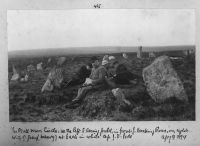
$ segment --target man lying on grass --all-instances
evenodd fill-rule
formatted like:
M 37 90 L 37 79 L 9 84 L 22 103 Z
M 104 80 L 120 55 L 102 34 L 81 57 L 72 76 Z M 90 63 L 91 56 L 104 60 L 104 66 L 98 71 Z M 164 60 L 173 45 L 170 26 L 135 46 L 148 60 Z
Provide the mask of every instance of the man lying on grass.
M 126 66 L 125 65 L 120 63 L 116 60 L 115 61 L 111 61 L 110 64 L 110 68 L 109 66 L 110 72 L 109 76 L 111 77 L 106 78 L 106 81 L 110 87 L 114 88 L 121 87 L 121 88 L 126 87 L 133 86 L 131 85 L 136 84 L 139 79 L 140 79 L 142 78 L 135 74 L 134 74 L 128 70 Z
M 89 63 L 86 65 L 81 66 L 79 70 L 77 72 L 70 80 L 66 82 L 64 80 L 63 87 L 66 88 L 72 86 L 74 86 L 82 84 L 86 81 L 84 80 L 89 77 L 91 73 L 92 65 L 93 64 Z
M 82 87 L 78 89 L 78 93 L 76 97 L 74 98 L 70 104 L 66 105 L 66 107 L 68 107 L 76 103 L 78 103 L 85 98 L 85 97 L 88 92 L 88 91 L 92 90 L 96 90 L 98 89 L 106 86 L 106 82 L 105 79 L 107 75 L 108 77 L 108 73 L 107 70 L 109 66 L 108 63 L 110 63 L 106 60 L 103 60 L 102 63 L 103 64 L 99 66 L 99 62 L 97 58 L 92 64 L 93 68 L 92 67 L 92 71 L 89 78 L 87 78 L 85 82 L 82 86 Z

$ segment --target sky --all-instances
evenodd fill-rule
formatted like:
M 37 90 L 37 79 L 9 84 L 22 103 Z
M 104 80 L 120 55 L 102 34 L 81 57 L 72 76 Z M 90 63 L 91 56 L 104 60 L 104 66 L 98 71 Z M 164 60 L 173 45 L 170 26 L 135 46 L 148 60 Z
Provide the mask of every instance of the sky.
M 67 10 L 7 10 L 7 19 L 8 51 L 50 48 L 84 47 L 101 46 L 136 46 L 140 45 L 145 46 L 162 46 L 185 45 L 195 45 L 195 14 L 194 10 L 188 9 L 71 9 Z

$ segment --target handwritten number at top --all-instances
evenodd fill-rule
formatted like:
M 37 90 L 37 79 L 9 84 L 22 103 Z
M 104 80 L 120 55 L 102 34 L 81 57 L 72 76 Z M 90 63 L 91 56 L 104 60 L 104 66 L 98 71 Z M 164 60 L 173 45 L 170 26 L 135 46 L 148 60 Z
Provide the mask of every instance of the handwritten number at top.
M 95 3 L 94 8 L 101 8 L 101 4 L 96 4 Z

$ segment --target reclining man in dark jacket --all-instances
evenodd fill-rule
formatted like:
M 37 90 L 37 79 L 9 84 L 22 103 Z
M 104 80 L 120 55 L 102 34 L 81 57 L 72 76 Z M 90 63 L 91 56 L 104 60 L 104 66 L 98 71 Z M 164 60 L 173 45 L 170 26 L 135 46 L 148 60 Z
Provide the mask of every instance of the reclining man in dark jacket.
M 66 87 L 78 85 L 82 84 L 86 81 L 84 80 L 89 77 L 91 73 L 92 68 L 92 64 L 90 63 L 88 63 L 88 64 L 81 67 L 75 75 L 76 76 L 73 76 L 71 80 L 69 80 L 65 85 L 64 83 L 64 87 Z
M 110 73 L 109 78 L 106 78 L 107 83 L 112 87 L 115 88 L 120 86 L 121 84 L 122 86 L 125 85 L 125 86 L 128 85 L 135 84 L 137 80 L 141 78 L 142 77 L 137 76 L 139 75 L 134 74 L 128 70 L 124 64 L 121 64 L 117 61 L 116 61 L 111 64 L 110 68 L 114 68 L 114 70 L 115 74 Z
M 108 77 L 108 71 L 107 73 L 108 65 L 108 61 L 106 60 L 102 61 L 102 65 L 99 66 L 99 61 L 97 60 L 92 63 L 93 67 L 91 74 L 89 78 L 87 78 L 85 82 L 81 88 L 79 88 L 77 96 L 73 99 L 71 104 L 77 103 L 83 99 L 84 99 L 89 90 L 95 89 L 95 90 L 106 86 L 106 82 L 105 79 L 107 75 Z

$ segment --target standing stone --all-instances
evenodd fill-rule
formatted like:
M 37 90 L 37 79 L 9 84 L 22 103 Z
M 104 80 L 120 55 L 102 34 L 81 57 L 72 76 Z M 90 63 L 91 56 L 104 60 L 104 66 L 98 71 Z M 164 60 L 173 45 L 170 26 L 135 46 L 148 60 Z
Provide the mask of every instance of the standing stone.
M 43 70 L 42 65 L 44 63 L 40 62 L 42 63 L 37 64 L 37 70 Z
M 59 67 L 54 67 L 49 73 L 49 74 L 46 81 L 43 86 L 41 91 L 43 92 L 46 91 L 53 91 L 54 87 L 61 88 L 61 85 L 64 79 L 63 74 L 63 69 Z
M 50 80 L 51 79 L 47 79 L 41 90 L 42 94 L 44 91 L 53 91 L 54 87 Z
M 12 65 L 13 73 L 11 80 L 11 81 L 15 81 L 19 80 L 20 77 L 19 74 L 16 69 L 14 65 Z
M 149 58 L 155 58 L 156 56 L 154 52 L 149 52 Z
M 31 64 L 27 66 L 27 71 L 30 72 L 34 72 L 36 70 L 34 66 Z
M 47 62 L 48 64 L 51 63 L 52 59 L 50 57 Z
M 29 78 L 30 77 L 26 74 L 24 78 L 25 82 L 27 82 Z
M 48 78 L 51 82 L 53 85 L 54 86 L 60 88 L 62 83 L 64 79 L 63 74 L 64 70 L 63 72 L 63 68 L 58 67 L 54 67 L 56 68 L 53 68 L 50 72 L 48 76 Z
M 184 50 L 184 55 L 187 56 L 189 55 L 189 50 Z
M 125 53 L 122 54 L 123 58 L 128 59 L 128 55 Z
M 189 50 L 189 54 L 195 54 L 195 48 L 193 48 Z
M 167 56 L 162 56 L 160 57 L 159 57 L 150 65 L 143 69 L 143 79 L 146 85 L 148 93 L 152 98 L 155 101 L 161 103 L 159 102 L 163 102 L 167 99 L 171 97 L 175 97 L 180 100 L 188 102 L 188 98 L 185 91 L 182 83 L 176 72 L 173 68 L 169 57 Z
M 138 49 L 137 54 L 137 58 L 142 58 L 142 46 L 139 46 Z
M 14 65 L 12 65 L 13 74 L 18 74 L 18 73 Z
M 66 57 L 59 57 L 57 63 L 57 65 L 61 65 L 59 66 L 63 65 L 66 60 Z

